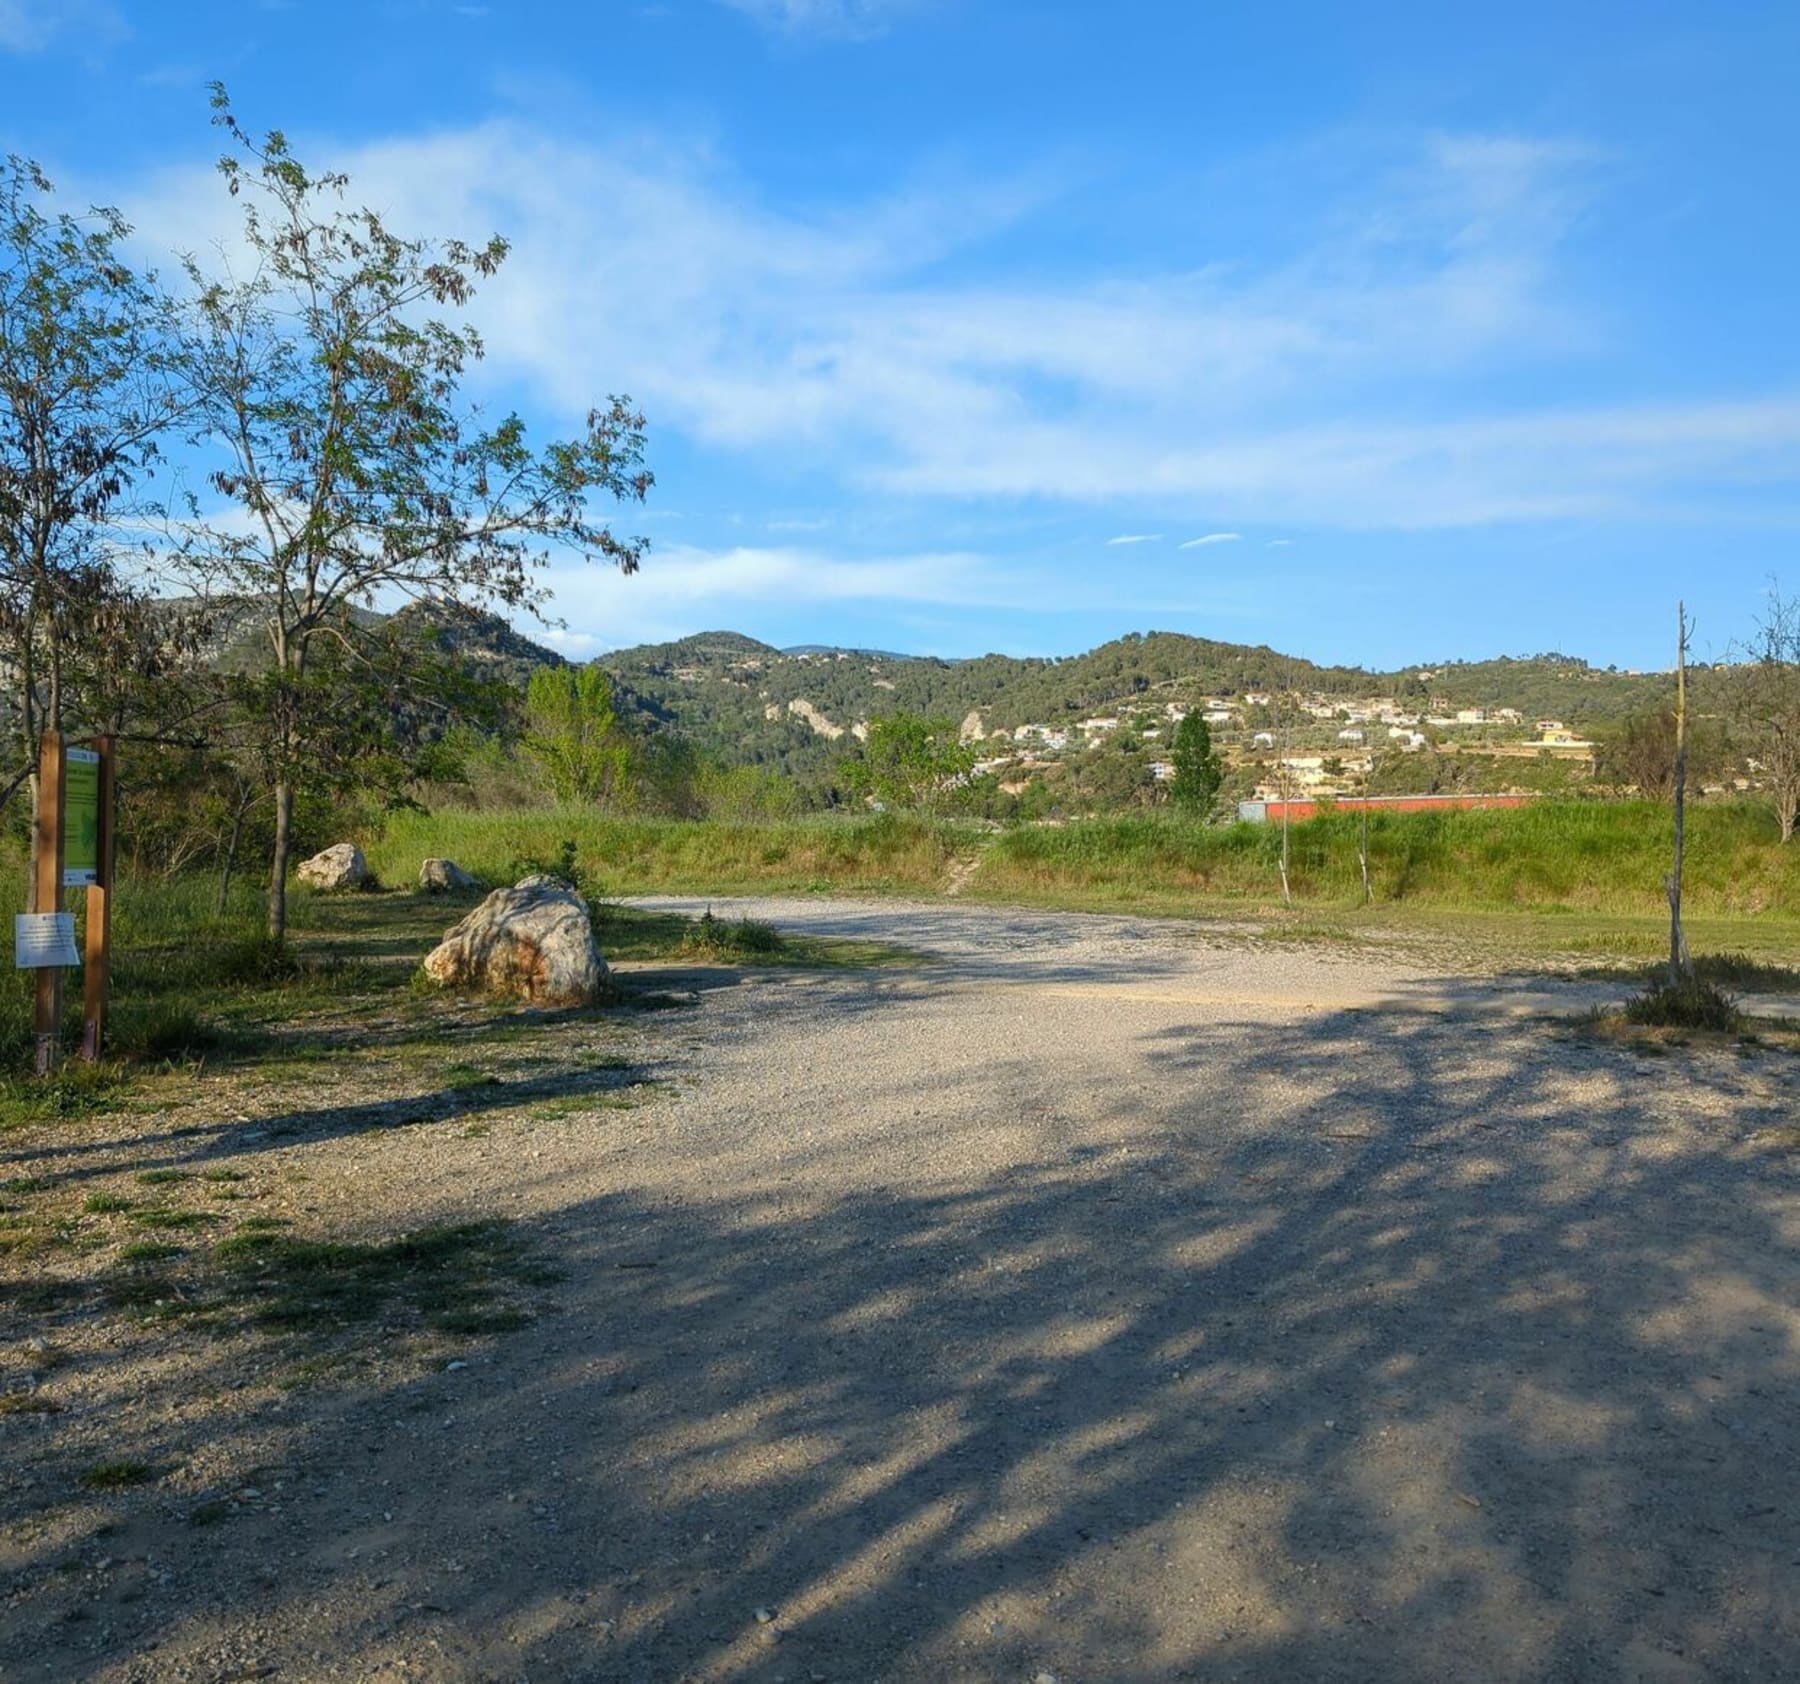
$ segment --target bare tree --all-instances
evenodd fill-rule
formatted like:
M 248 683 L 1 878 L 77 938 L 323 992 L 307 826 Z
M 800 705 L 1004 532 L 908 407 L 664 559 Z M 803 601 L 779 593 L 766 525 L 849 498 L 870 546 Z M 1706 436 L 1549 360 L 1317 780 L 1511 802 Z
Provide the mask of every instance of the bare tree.
M 590 412 L 581 436 L 532 451 L 517 415 L 488 426 L 460 400 L 461 376 L 483 349 L 475 332 L 439 321 L 433 311 L 461 307 L 506 258 L 505 241 L 432 243 L 395 234 L 375 210 L 344 208 L 345 176 L 308 172 L 276 131 L 257 141 L 235 119 L 222 87 L 214 86 L 215 119 L 231 143 L 218 168 L 242 208 L 249 273 L 218 279 L 187 259 L 195 300 L 188 360 L 211 443 L 227 460 L 209 482 L 237 518 L 194 522 L 188 557 L 213 588 L 254 609 L 266 635 L 270 675 L 263 697 L 274 808 L 268 923 L 272 937 L 284 936 L 295 797 L 333 724 L 315 677 L 325 647 L 352 669 L 362 658 L 367 621 L 355 611 L 399 598 L 536 610 L 543 600 L 532 576 L 553 546 L 636 570 L 644 541 L 620 539 L 590 510 L 592 496 L 641 501 L 652 482 L 643 465 L 643 420 L 622 397 Z
M 1671 917 L 1670 938 L 1670 984 L 1679 988 L 1692 970 L 1682 923 L 1682 903 L 1685 845 L 1685 804 L 1687 779 L 1688 713 L 1687 658 L 1692 629 L 1683 604 L 1678 604 L 1678 647 L 1673 784 L 1674 831 L 1672 869 L 1665 882 Z
M 1786 597 L 1773 584 L 1744 660 L 1731 672 L 1733 724 L 1741 744 L 1753 764 L 1751 768 L 1773 807 L 1783 844 L 1792 841 L 1800 811 L 1800 598 Z

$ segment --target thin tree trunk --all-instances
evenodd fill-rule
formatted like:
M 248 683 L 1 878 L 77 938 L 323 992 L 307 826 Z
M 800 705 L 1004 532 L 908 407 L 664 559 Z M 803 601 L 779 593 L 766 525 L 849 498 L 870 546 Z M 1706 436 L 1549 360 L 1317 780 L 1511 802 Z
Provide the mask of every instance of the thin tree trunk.
M 1678 647 L 1675 769 L 1674 774 L 1674 821 L 1673 866 L 1666 883 L 1671 917 L 1670 940 L 1670 985 L 1679 987 L 1688 973 L 1688 956 L 1682 924 L 1682 898 L 1685 842 L 1685 800 L 1687 777 L 1687 708 L 1686 657 L 1690 630 L 1683 603 L 1678 608 Z
M 253 799 L 252 795 L 246 794 L 240 797 L 234 814 L 231 832 L 222 867 L 218 904 L 218 913 L 222 918 L 227 910 L 229 893 L 234 871 L 236 858 L 247 814 Z
M 1292 902 L 1289 871 L 1290 859 L 1290 811 L 1292 798 L 1287 753 L 1287 738 L 1284 726 L 1280 740 L 1280 751 L 1282 802 L 1282 839 L 1280 865 L 1280 872 L 1284 903 L 1291 906 Z
M 294 793 L 293 785 L 284 777 L 275 785 L 275 829 L 268 902 L 268 935 L 276 943 L 284 941 L 287 923 L 287 878 L 292 846 L 292 820 Z

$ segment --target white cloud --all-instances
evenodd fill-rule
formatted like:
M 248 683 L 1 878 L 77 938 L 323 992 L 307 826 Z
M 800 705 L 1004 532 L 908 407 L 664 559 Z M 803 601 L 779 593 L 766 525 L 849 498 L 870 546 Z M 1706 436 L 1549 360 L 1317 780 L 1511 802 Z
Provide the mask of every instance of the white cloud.
M 514 254 L 477 302 L 493 377 L 526 382 L 550 408 L 574 416 L 610 391 L 630 391 L 658 430 L 676 429 L 705 446 L 850 486 L 899 496 L 1146 505 L 1239 522 L 1401 529 L 1592 515 L 1649 516 L 1753 484 L 1800 483 L 1800 396 L 1722 397 L 1717 402 L 1494 412 L 1491 373 L 1575 362 L 1604 330 L 1566 302 L 1554 261 L 1592 164 L 1580 149 L 1507 137 L 1429 138 L 1368 197 L 1322 221 L 1309 250 L 1276 266 L 1219 260 L 1189 269 L 1023 282 L 947 279 L 974 266 L 950 261 L 1013 234 L 1048 202 L 1040 183 L 899 192 L 844 209 L 767 208 L 705 153 L 647 141 L 567 142 L 516 122 L 379 143 L 329 158 L 402 229 L 510 236 Z M 113 193 L 156 240 L 203 247 L 223 212 L 218 189 L 189 170 L 154 183 L 150 205 Z
M 1138 545 L 1148 543 L 1161 542 L 1162 534 L 1122 534 L 1109 538 L 1106 542 L 1109 547 Z
M 1214 532 L 1184 542 L 1178 547 L 1182 550 L 1187 550 L 1227 543 L 1237 542 L 1241 540 L 1241 534 L 1234 532 Z
M 130 34 L 122 16 L 103 0 L 0 0 L 0 51 L 27 54 L 43 51 L 63 40 L 76 36 L 85 47 L 111 44 Z
M 601 567 L 552 566 L 543 577 L 572 633 L 601 639 L 606 647 L 687 635 L 705 625 L 728 625 L 739 609 L 854 602 L 971 607 L 1012 606 L 1026 596 L 1020 580 L 980 556 L 961 552 L 928 553 L 850 560 L 822 550 L 776 546 L 711 549 L 690 545 L 672 545 L 655 549 L 651 563 L 630 578 Z
M 881 32 L 900 13 L 913 9 L 916 0 L 720 0 L 725 6 L 748 15 L 763 26 L 791 35 L 813 35 L 844 38 L 864 38 Z
M 740 625 L 778 604 L 784 617 L 813 606 L 826 610 L 848 603 L 878 606 L 897 623 L 934 609 L 959 622 L 970 609 L 1030 610 L 1051 603 L 1063 613 L 1101 612 L 1118 608 L 1116 584 L 1102 574 L 1085 575 L 1009 563 L 972 551 L 927 552 L 849 559 L 825 548 L 673 545 L 655 549 L 643 570 L 628 577 L 604 566 L 552 565 L 541 577 L 567 626 L 550 633 L 532 632 L 572 655 L 685 636 L 700 630 Z M 1190 615 L 1248 621 L 1263 611 L 1258 582 L 1246 579 L 1162 592 L 1153 582 L 1134 606 L 1145 614 Z
M 1293 542 L 1291 539 L 1281 538 L 1269 540 L 1266 546 L 1268 548 L 1273 548 L 1290 547 Z

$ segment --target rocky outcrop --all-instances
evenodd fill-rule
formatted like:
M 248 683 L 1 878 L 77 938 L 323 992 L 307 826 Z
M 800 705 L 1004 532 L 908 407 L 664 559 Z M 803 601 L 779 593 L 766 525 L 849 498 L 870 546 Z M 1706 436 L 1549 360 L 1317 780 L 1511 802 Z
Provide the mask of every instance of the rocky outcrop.
M 344 842 L 328 848 L 306 860 L 297 869 L 298 880 L 304 885 L 322 892 L 352 891 L 361 887 L 369 880 L 369 871 L 361 849 L 352 843 Z
M 479 888 L 479 881 L 453 861 L 445 858 L 428 858 L 422 862 L 419 875 L 419 888 L 426 893 L 465 893 Z
M 801 719 L 816 732 L 830 740 L 835 740 L 844 736 L 844 728 L 836 724 L 812 703 L 802 697 L 788 701 L 788 712 Z
M 609 973 L 594 936 L 587 903 L 566 881 L 541 874 L 493 892 L 451 930 L 423 962 L 426 975 L 439 984 L 522 998 L 537 1005 L 571 1006 L 593 1003 L 606 992 Z

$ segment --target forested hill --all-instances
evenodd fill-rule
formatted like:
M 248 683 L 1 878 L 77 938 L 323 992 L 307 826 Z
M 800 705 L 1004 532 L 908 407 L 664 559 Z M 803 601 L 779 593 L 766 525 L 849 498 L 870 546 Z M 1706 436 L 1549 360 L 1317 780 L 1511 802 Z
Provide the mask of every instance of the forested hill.
M 600 657 L 600 664 L 703 749 L 733 761 L 811 768 L 843 752 L 837 734 L 882 713 L 905 711 L 958 719 L 979 711 L 986 731 L 1035 723 L 1056 726 L 1132 702 L 1190 701 L 1265 692 L 1344 696 L 1394 695 L 1421 707 L 1514 707 L 1530 718 L 1555 717 L 1577 726 L 1596 726 L 1660 702 L 1671 688 L 1669 675 L 1618 673 L 1558 654 L 1416 667 L 1393 673 L 1320 665 L 1261 646 L 1246 646 L 1164 632 L 1132 634 L 1071 658 L 1022 658 L 993 655 L 962 661 L 832 649 L 781 650 L 736 633 L 712 631 L 670 643 L 631 648 Z
M 1056 726 L 1129 707 L 1243 698 L 1247 694 L 1355 699 L 1389 695 L 1412 710 L 1515 707 L 1529 720 L 1552 717 L 1589 731 L 1663 703 L 1672 693 L 1672 675 L 1619 673 L 1559 654 L 1411 667 L 1395 672 L 1322 665 L 1270 649 L 1162 632 L 1128 635 L 1076 656 L 1023 658 L 996 655 L 960 660 L 812 646 L 784 651 L 735 632 L 721 631 L 604 654 L 598 663 L 617 680 L 619 705 L 657 730 L 676 730 L 706 754 L 729 764 L 763 764 L 811 774 L 830 766 L 852 746 L 847 733 L 874 717 L 900 710 L 961 721 L 977 712 L 987 733 L 1029 724 Z M 412 606 L 393 618 L 354 610 L 364 624 L 422 637 L 478 674 L 521 692 L 537 667 L 564 665 L 563 657 L 520 633 L 499 617 L 437 603 Z M 211 615 L 204 658 L 222 667 L 261 667 L 268 658 L 257 604 L 253 600 Z

